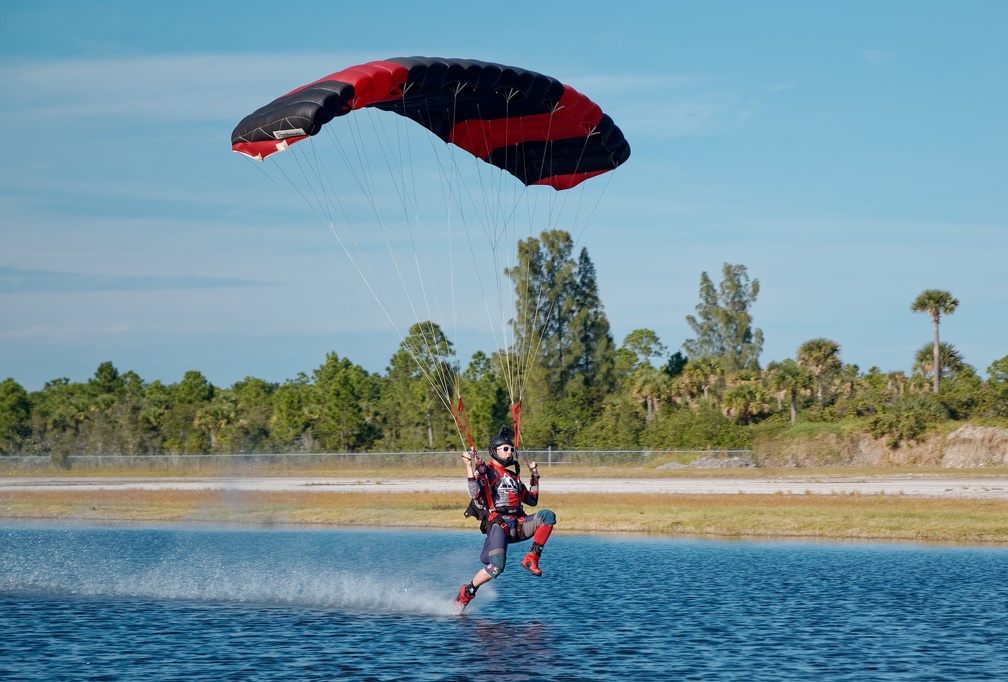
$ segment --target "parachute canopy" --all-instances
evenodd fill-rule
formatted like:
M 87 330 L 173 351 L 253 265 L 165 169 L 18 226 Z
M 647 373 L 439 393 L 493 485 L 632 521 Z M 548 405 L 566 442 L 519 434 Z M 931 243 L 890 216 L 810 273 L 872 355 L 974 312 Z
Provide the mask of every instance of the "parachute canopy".
M 232 133 L 232 150 L 260 160 L 318 132 L 333 119 L 364 107 L 372 107 L 410 118 L 444 140 L 513 175 L 526 185 L 546 185 L 566 190 L 589 178 L 614 169 L 629 159 L 630 148 L 618 126 L 588 98 L 551 77 L 520 68 L 473 60 L 414 57 L 376 61 L 347 68 L 290 92 L 244 118 Z

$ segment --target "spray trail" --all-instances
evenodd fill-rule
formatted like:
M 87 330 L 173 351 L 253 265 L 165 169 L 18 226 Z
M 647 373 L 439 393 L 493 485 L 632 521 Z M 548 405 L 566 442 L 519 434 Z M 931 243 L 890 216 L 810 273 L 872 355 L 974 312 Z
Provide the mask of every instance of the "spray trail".
M 381 548 L 370 535 L 355 532 L 75 528 L 41 529 L 0 527 L 0 591 L 55 593 L 161 600 L 192 600 L 329 609 L 355 613 L 453 615 L 452 596 L 456 579 L 472 569 L 465 563 L 470 551 L 437 552 L 437 562 L 429 561 L 435 547 L 422 535 L 379 533 Z

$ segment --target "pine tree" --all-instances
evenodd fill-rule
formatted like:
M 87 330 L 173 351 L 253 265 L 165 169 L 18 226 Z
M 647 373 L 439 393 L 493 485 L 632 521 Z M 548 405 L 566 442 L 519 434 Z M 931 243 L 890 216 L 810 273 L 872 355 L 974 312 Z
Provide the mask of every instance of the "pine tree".
M 515 342 L 510 354 L 521 375 L 518 382 L 527 414 L 535 414 L 531 431 L 525 430 L 526 435 L 533 435 L 539 446 L 567 443 L 573 435 L 593 418 L 602 400 L 615 386 L 615 348 L 598 292 L 595 269 L 585 248 L 574 261 L 573 242 L 567 231 L 553 230 L 519 242 L 517 264 L 505 271 L 514 284 L 516 298 L 514 326 Z
M 700 286 L 700 301 L 696 307 L 697 316 L 689 315 L 685 318 L 697 337 L 683 343 L 683 348 L 689 357 L 709 357 L 721 362 L 725 371 L 731 372 L 742 369 L 759 370 L 758 360 L 763 346 L 763 335 L 760 329 L 753 330 L 749 308 L 755 302 L 759 292 L 759 281 L 754 279 L 750 281 L 745 266 L 725 263 L 722 270 L 723 279 L 717 290 L 706 272 L 702 272 Z

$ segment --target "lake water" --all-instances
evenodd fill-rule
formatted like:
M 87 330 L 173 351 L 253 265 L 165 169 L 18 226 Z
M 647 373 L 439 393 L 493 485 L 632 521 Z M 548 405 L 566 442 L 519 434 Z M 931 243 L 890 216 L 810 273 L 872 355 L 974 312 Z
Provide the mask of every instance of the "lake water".
M 499 579 L 483 587 L 463 617 L 455 616 L 451 599 L 478 568 L 479 532 L 49 525 L 0 522 L 0 680 L 524 680 L 540 682 L 555 680 L 1008 680 L 1008 549 L 931 547 L 913 545 L 746 542 L 553 535 L 542 557 L 543 577 L 534 578 L 517 565 L 528 544 L 512 548 L 508 569 Z

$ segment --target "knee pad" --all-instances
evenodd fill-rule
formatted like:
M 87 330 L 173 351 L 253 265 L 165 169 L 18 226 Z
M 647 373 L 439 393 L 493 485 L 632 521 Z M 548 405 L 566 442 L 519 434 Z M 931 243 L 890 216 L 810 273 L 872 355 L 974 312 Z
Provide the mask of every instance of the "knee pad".
M 557 520 L 555 513 L 551 510 L 545 509 L 539 511 L 538 515 L 542 525 L 555 525 Z
M 492 579 L 496 578 L 504 571 L 506 562 L 506 555 L 502 554 L 498 554 L 496 555 L 491 555 L 485 569 Z

